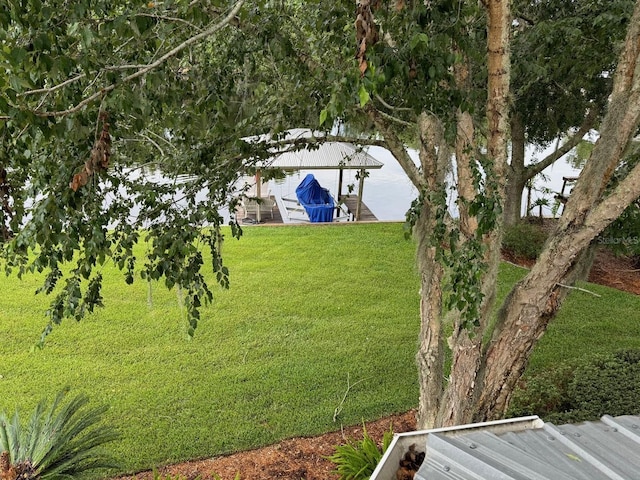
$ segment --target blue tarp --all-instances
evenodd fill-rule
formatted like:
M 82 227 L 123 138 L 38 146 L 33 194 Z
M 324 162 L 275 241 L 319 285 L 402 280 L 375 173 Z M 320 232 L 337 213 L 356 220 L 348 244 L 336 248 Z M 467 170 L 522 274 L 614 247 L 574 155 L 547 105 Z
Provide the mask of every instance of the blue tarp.
M 305 209 L 311 222 L 332 222 L 333 218 L 334 202 L 328 190 L 320 186 L 319 182 L 315 178 L 313 174 L 308 174 L 296 188 L 296 195 L 300 203 Z

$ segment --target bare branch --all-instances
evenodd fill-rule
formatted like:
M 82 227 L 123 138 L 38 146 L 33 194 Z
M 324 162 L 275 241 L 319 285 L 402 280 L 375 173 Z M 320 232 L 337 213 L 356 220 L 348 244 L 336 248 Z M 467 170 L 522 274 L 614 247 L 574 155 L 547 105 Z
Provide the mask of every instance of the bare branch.
M 172 57 L 176 55 L 189 46 L 196 43 L 223 28 L 233 20 L 243 4 L 245 0 L 238 0 L 231 11 L 219 22 L 202 32 L 186 40 L 162 56 L 157 60 L 147 65 L 136 72 L 123 78 L 119 83 L 115 83 L 101 89 L 69 109 L 60 111 L 40 112 L 36 111 L 35 114 L 41 117 L 59 117 L 71 114 L 76 112 L 112 91 L 118 86 L 136 79 L 155 69 Z
M 148 64 L 132 64 L 134 65 L 130 65 L 108 66 L 106 67 L 102 70 L 108 71 L 112 71 L 138 69 L 146 68 Z
M 165 143 L 170 147 L 173 149 L 175 149 L 175 147 L 173 143 L 171 142 L 166 138 L 150 130 L 147 130 L 148 134 L 153 136 L 157 138 Z
M 159 20 L 163 20 L 175 22 L 183 23 L 197 31 L 202 31 L 201 28 L 181 18 L 167 16 L 154 14 L 144 13 L 139 13 L 134 16 L 138 16 L 154 18 Z
M 602 296 L 601 295 L 583 288 L 568 285 L 560 283 L 555 284 L 561 287 L 573 290 L 582 291 L 580 292 L 588 293 L 596 297 L 600 298 Z
M 321 135 L 323 136 L 311 137 L 299 137 L 291 139 L 286 139 L 268 142 L 270 146 L 278 147 L 279 146 L 291 146 L 293 147 L 303 145 L 317 145 L 328 141 L 350 143 L 362 146 L 379 146 L 384 148 L 388 148 L 387 144 L 384 140 L 372 138 L 364 138 L 352 136 L 330 135 Z M 280 149 L 278 153 L 284 153 Z M 292 148 L 293 151 L 296 148 Z
M 366 379 L 361 379 L 351 385 L 350 381 L 349 374 L 347 374 L 347 387 L 345 391 L 341 401 L 334 411 L 333 420 L 334 424 L 336 422 L 338 417 L 343 410 L 343 406 L 350 391 L 354 387 Z
M 415 124 L 411 123 L 381 111 L 377 112 L 384 118 L 392 122 L 408 127 L 415 127 Z
M 122 141 L 125 142 L 132 142 L 147 143 L 147 142 L 154 146 L 160 153 L 160 154 L 163 158 L 165 155 L 164 150 L 158 145 L 159 144 L 145 134 L 139 133 L 138 135 L 143 138 L 123 138 Z
M 85 74 L 80 74 L 71 78 L 59 84 L 52 87 L 39 89 L 31 90 L 18 94 L 19 97 L 44 93 L 45 95 L 53 92 L 79 80 L 80 80 L 86 76 Z
M 389 104 L 378 94 L 375 94 L 375 99 L 380 102 L 383 106 L 389 110 L 396 111 L 405 111 L 410 112 L 414 111 L 410 108 L 406 107 L 396 107 Z

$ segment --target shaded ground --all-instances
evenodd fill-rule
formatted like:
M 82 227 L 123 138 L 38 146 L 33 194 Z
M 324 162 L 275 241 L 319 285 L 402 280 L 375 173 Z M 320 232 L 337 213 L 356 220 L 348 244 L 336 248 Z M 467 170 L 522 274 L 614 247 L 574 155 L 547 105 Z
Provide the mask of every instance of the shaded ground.
M 182 463 L 165 467 L 159 470 L 160 475 L 178 476 L 188 480 L 192 480 L 199 476 L 202 480 L 214 479 L 216 474 L 221 480 L 234 480 L 238 474 L 241 480 L 267 480 L 271 479 L 294 480 L 327 480 L 338 479 L 337 475 L 331 473 L 335 466 L 324 457 L 334 453 L 334 447 L 351 439 L 362 440 L 362 426 L 357 426 L 315 437 L 288 439 L 277 444 L 258 449 L 210 459 Z M 640 295 L 640 268 L 630 259 L 617 257 L 605 249 L 600 249 L 596 256 L 589 278 L 590 282 L 597 283 Z M 410 411 L 403 414 L 391 416 L 366 424 L 367 431 L 376 441 L 380 442 L 384 433 L 392 423 L 394 432 L 398 433 L 415 430 L 415 411 Z M 149 480 L 153 478 L 152 472 L 142 472 L 133 477 L 139 480 Z M 520 264 L 528 263 L 507 255 L 506 260 Z

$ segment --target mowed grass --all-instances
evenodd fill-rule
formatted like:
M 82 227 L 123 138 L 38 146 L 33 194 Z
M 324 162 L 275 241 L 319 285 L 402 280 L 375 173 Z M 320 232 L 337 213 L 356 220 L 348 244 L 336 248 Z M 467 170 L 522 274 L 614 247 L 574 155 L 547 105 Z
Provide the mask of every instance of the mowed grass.
M 127 287 L 121 274 L 109 265 L 103 267 L 105 307 L 79 323 L 71 320 L 54 329 L 42 351 L 31 351 L 45 323 L 46 297 L 33 295 L 40 281 L 34 277 L 0 279 L 0 338 L 2 343 L 0 362 L 0 409 L 11 411 L 18 405 L 25 416 L 41 397 L 49 397 L 68 384 L 74 393 L 86 392 L 96 404 L 110 404 L 107 421 L 120 429 L 123 439 L 111 447 L 129 472 L 187 459 L 200 458 L 265 445 L 290 436 L 311 435 L 412 408 L 419 398 L 414 358 L 419 325 L 419 283 L 415 268 L 413 242 L 404 240 L 401 224 L 373 225 L 247 228 L 240 242 L 228 236 L 224 246 L 225 261 L 231 272 L 231 288 L 225 291 L 212 284 L 214 303 L 202 309 L 202 318 L 193 340 L 186 336 L 186 321 L 175 290 L 167 291 L 163 284 L 152 284 L 150 306 L 148 283 L 139 280 Z M 334 423 L 335 408 L 342 409 Z
M 79 323 L 68 321 L 53 330 L 43 350 L 31 350 L 45 323 L 46 297 L 32 295 L 40 281 L 37 277 L 0 278 L 0 409 L 11 411 L 18 406 L 25 416 L 41 397 L 52 397 L 60 388 L 71 385 L 72 393 L 86 392 L 95 404 L 110 404 L 107 421 L 119 429 L 123 438 L 109 448 L 122 462 L 122 472 L 132 472 L 182 460 L 202 458 L 266 445 L 287 437 L 312 435 L 413 408 L 418 402 L 417 370 L 414 362 L 419 326 L 419 279 L 416 272 L 414 244 L 404 239 L 401 223 L 335 226 L 247 227 L 240 242 L 228 236 L 224 246 L 225 261 L 231 271 L 231 289 L 226 291 L 213 286 L 215 303 L 202 309 L 202 319 L 193 340 L 186 336 L 186 321 L 176 291 L 138 280 L 128 287 L 121 273 L 109 265 L 103 266 L 105 307 Z M 536 351 L 530 368 L 541 369 L 567 358 L 632 346 L 640 348 L 639 297 L 588 284 L 601 298 L 575 291 Z M 525 271 L 510 265 L 501 266 L 500 291 L 502 297 Z
M 588 291 L 573 290 L 555 318 L 550 324 L 546 333 L 537 344 L 525 375 L 540 373 L 565 361 L 609 353 L 624 349 L 640 349 L 640 296 L 629 294 L 613 288 L 584 282 L 580 282 L 577 286 Z M 499 298 L 504 298 L 513 284 L 526 274 L 526 270 L 505 263 L 501 265 L 499 280 Z

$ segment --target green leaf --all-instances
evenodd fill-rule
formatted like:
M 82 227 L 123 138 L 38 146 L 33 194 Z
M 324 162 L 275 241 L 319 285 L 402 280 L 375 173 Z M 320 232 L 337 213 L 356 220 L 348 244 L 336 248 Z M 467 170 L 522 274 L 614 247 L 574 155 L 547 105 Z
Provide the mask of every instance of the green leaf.
M 364 85 L 360 85 L 360 88 L 358 93 L 359 95 L 360 103 L 360 107 L 364 107 L 370 100 L 370 96 Z
M 10 61 L 12 66 L 17 67 L 21 67 L 28 54 L 24 48 L 18 47 L 12 49 L 10 53 Z
M 328 112 L 326 108 L 321 110 L 319 118 L 319 125 L 322 126 L 326 120 L 327 118 Z
M 416 48 L 422 45 L 427 46 L 429 42 L 429 37 L 424 33 L 422 32 L 418 34 L 413 36 L 410 41 L 409 45 L 411 50 L 416 50 Z

